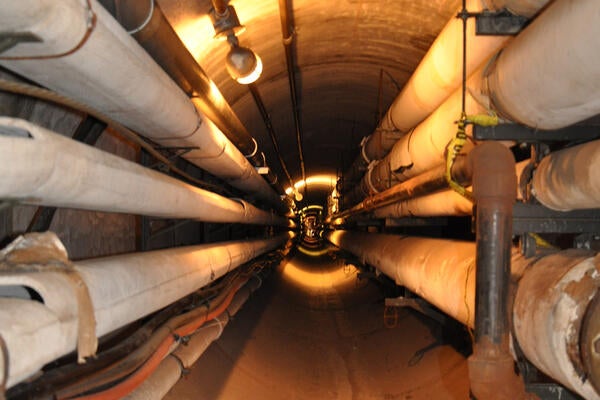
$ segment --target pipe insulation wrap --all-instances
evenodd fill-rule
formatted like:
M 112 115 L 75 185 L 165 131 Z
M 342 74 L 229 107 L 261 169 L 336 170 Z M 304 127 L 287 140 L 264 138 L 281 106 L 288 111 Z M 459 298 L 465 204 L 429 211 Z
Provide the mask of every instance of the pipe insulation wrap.
M 597 0 L 557 0 L 552 3 L 520 34 L 511 43 L 498 57 L 488 78 L 489 91 L 495 108 L 508 119 L 540 129 L 555 129 L 567 126 L 600 113 L 600 41 L 593 39 L 600 36 L 600 26 L 597 22 L 600 18 L 600 10 Z
M 397 283 L 407 288 L 428 301 L 450 316 L 464 324 L 473 325 L 474 319 L 475 255 L 475 244 L 470 242 L 420 238 L 392 235 L 361 233 L 345 231 L 335 231 L 327 234 L 326 238 L 333 244 L 358 256 L 361 261 L 374 266 Z
M 194 132 L 198 125 L 198 116 L 192 104 L 185 95 L 150 57 L 123 29 L 96 0 L 58 0 L 1 0 L 0 23 L 5 31 L 21 32 L 28 31 L 40 38 L 41 42 L 28 42 L 20 43 L 0 55 L 0 64 L 5 67 L 48 87 L 102 111 L 112 118 L 151 138 L 172 137 L 186 137 Z M 90 19 L 92 15 L 96 16 L 92 25 Z M 7 57 L 19 57 L 13 61 Z M 70 51 L 67 55 L 54 57 Z
M 94 309 L 97 336 L 101 336 L 158 310 L 203 287 L 244 263 L 265 253 L 284 245 L 290 237 L 288 233 L 273 238 L 219 243 L 108 257 L 76 262 L 75 268 L 88 288 Z M 74 350 L 77 343 L 77 306 L 74 296 L 70 296 L 72 288 L 63 274 L 54 272 L 41 272 L 37 273 L 9 274 L 0 275 L 0 286 L 22 285 L 31 287 L 39 292 L 44 300 L 44 305 L 30 300 L 0 298 L 0 334 L 7 344 L 10 359 L 0 361 L 0 375 L 4 374 L 4 364 L 9 362 L 9 387 L 29 377 L 47 363 Z M 51 282 L 52 287 L 47 287 L 49 275 L 64 282 L 61 289 L 59 283 Z
M 212 122 L 199 113 L 192 101 L 188 97 L 102 6 L 95 0 L 24 0 L 20 1 L 0 0 L 0 23 L 5 31 L 30 32 L 41 38 L 40 42 L 22 42 L 0 54 L 0 65 L 60 93 L 92 107 L 165 147 L 187 147 L 192 150 L 184 158 L 243 191 L 249 192 L 283 211 L 280 198 L 243 155 Z
M 533 177 L 532 193 L 542 204 L 549 208 L 561 211 L 568 211 L 574 209 L 584 209 L 600 207 L 600 164 L 600 140 L 594 141 L 555 152 L 543 158 L 536 170 Z
M 588 399 L 600 399 L 589 382 L 600 383 L 599 371 L 586 370 L 582 374 L 581 358 L 582 346 L 594 346 L 580 341 L 582 336 L 596 338 L 600 336 L 600 324 L 582 325 L 582 319 L 589 315 L 593 318 L 600 313 L 600 301 L 594 301 L 596 294 L 600 289 L 600 256 L 584 251 L 567 250 L 541 257 L 525 259 L 517 250 L 511 253 L 511 270 L 513 279 L 520 279 L 512 311 L 515 334 L 520 347 L 531 362 L 551 377 Z M 472 326 L 474 322 L 475 272 L 475 244 L 461 241 L 339 231 L 326 233 L 326 238 L 335 245 L 354 254 L 364 263 L 372 265 L 391 278 L 398 284 L 406 287 L 460 322 Z
M 594 389 L 590 381 L 598 382 L 598 376 L 591 375 L 589 371 L 584 372 L 581 362 L 580 349 L 584 344 L 580 342 L 582 335 L 582 320 L 587 313 L 593 312 L 588 305 L 597 293 L 600 286 L 600 258 L 576 250 L 544 258 L 530 267 L 520 281 L 515 298 L 513 312 L 514 330 L 516 338 L 526 357 L 539 369 L 589 400 L 600 399 L 600 395 Z M 592 336 L 596 337 L 600 332 L 594 332 Z
M 187 218 L 213 222 L 231 222 L 287 226 L 287 220 L 272 213 L 258 209 L 250 204 L 228 199 L 216 194 L 184 183 L 176 179 L 65 137 L 20 119 L 0 117 L 0 158 L 4 161 L 0 165 L 0 198 L 13 199 L 29 204 L 75 208 L 91 210 L 137 214 L 168 218 Z M 20 132 L 21 136 L 15 136 L 15 132 Z

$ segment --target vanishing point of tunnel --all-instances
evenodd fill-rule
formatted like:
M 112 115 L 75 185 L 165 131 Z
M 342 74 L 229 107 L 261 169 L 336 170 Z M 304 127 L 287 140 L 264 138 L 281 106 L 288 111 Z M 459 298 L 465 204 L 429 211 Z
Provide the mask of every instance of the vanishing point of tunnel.
M 587 0 L 0 0 L 0 400 L 214 399 L 381 400 L 403 399 L 552 400 L 600 399 L 600 41 L 600 1 Z

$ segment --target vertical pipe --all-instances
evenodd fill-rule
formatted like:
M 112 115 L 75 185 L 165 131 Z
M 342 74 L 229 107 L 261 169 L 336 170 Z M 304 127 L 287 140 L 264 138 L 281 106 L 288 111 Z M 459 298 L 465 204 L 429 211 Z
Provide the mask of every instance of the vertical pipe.
M 515 162 L 512 153 L 504 146 L 495 142 L 487 142 L 473 149 L 469 157 L 472 163 L 474 196 L 477 208 L 476 231 L 476 255 L 475 336 L 474 353 L 469 359 L 469 374 L 472 392 L 478 400 L 499 399 L 508 400 L 528 398 L 523 381 L 514 373 L 514 362 L 509 350 L 509 324 L 508 319 L 509 291 L 512 238 L 512 207 L 516 197 L 517 180 L 515 174 Z

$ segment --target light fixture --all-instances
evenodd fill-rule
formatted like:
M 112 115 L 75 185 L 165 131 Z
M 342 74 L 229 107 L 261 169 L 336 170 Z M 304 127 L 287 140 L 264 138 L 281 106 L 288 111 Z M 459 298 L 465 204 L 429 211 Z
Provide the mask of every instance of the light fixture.
M 249 84 L 254 82 L 260 77 L 263 67 L 260 57 L 250 49 L 239 45 L 237 35 L 242 33 L 244 29 L 240 22 L 234 7 L 230 5 L 226 6 L 224 2 L 213 0 L 213 7 L 209 13 L 211 19 L 215 30 L 215 37 L 219 39 L 224 39 L 226 38 L 231 47 L 229 52 L 226 57 L 226 67 L 231 77 L 241 84 Z
M 240 46 L 236 44 L 232 44 L 231 49 L 226 57 L 226 66 L 230 76 L 240 84 L 249 84 L 255 82 L 261 75 L 263 66 L 260 57 L 248 48 Z

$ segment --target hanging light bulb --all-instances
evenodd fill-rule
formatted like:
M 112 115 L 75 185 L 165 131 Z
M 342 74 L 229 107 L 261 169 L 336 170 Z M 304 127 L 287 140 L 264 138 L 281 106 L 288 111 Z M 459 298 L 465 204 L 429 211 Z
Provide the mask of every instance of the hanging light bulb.
M 261 75 L 263 67 L 260 57 L 248 48 L 239 46 L 233 43 L 231 49 L 227 55 L 226 60 L 226 66 L 230 76 L 240 84 L 249 84 L 255 82 Z

